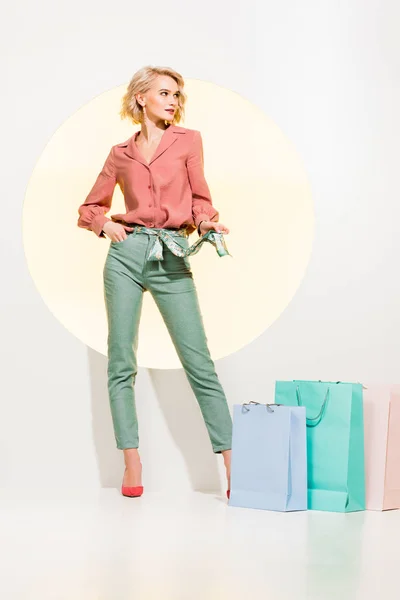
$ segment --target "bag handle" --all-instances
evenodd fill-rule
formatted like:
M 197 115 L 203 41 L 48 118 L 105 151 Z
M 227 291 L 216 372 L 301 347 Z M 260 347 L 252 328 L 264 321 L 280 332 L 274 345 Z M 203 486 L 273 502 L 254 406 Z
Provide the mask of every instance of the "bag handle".
M 318 425 L 321 421 L 324 415 L 326 406 L 328 399 L 330 391 L 330 387 L 328 387 L 321 409 L 317 416 L 313 418 L 306 418 L 307 427 L 314 427 Z M 300 390 L 299 386 L 297 384 L 296 389 L 296 394 L 297 402 L 298 406 L 304 406 L 301 399 Z
M 358 384 L 362 386 L 363 389 L 367 389 L 369 388 L 360 382 L 357 382 Z M 336 381 L 335 384 L 340 384 L 345 382 L 340 381 Z M 319 383 L 322 383 L 322 380 L 318 380 Z
M 265 404 L 265 405 L 258 402 L 252 401 L 250 401 L 250 402 L 242 404 L 242 413 L 250 411 L 250 408 L 247 408 L 247 405 L 253 404 L 256 405 L 261 405 L 266 406 L 268 412 L 272 413 L 276 412 L 270 407 L 275 406 L 281 406 L 281 404 Z

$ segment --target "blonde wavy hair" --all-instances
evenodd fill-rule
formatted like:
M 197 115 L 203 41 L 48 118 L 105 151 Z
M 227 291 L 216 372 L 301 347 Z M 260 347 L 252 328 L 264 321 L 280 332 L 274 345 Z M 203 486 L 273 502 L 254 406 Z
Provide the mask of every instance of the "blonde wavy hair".
M 135 124 L 141 124 L 143 120 L 143 109 L 136 99 L 138 93 L 144 94 L 150 89 L 155 80 L 159 75 L 172 77 L 176 82 L 180 91 L 178 106 L 172 122 L 175 125 L 184 119 L 185 109 L 185 105 L 187 97 L 183 90 L 184 86 L 184 82 L 183 78 L 179 73 L 172 69 L 167 67 L 161 67 L 145 66 L 136 72 L 133 76 L 128 85 L 127 90 L 122 99 L 120 113 L 121 119 L 129 118 Z

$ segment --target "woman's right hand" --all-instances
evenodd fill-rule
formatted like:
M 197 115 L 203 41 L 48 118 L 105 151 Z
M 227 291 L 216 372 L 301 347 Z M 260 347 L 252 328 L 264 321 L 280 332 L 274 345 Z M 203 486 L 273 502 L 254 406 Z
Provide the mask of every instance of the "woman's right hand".
M 120 242 L 126 239 L 127 237 L 126 231 L 133 231 L 133 227 L 129 227 L 112 221 L 108 221 L 104 224 L 103 229 L 104 233 L 114 242 Z

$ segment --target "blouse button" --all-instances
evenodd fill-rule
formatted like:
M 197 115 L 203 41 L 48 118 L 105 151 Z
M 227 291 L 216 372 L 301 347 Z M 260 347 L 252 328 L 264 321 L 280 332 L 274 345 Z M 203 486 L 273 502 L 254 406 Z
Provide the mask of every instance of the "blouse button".
M 151 189 L 151 185 L 148 185 L 148 189 Z

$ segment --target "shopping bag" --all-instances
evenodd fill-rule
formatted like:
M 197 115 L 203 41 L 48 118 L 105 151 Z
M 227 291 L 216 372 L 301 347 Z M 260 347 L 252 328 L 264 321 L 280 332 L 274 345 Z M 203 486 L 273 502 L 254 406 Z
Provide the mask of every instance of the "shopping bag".
M 365 510 L 365 474 L 364 449 L 363 392 L 361 384 L 306 381 L 277 381 L 275 388 L 275 402 L 284 405 L 306 407 L 308 475 L 308 509 L 338 512 L 348 512 Z
M 306 420 L 305 409 L 300 407 L 294 408 L 251 402 L 233 406 L 233 423 L 231 469 L 230 506 L 279 511 L 298 511 L 307 509 L 307 468 L 306 445 Z
M 371 510 L 386 510 L 400 508 L 400 386 L 380 385 L 365 384 L 364 391 L 365 450 L 366 472 L 366 509 Z

